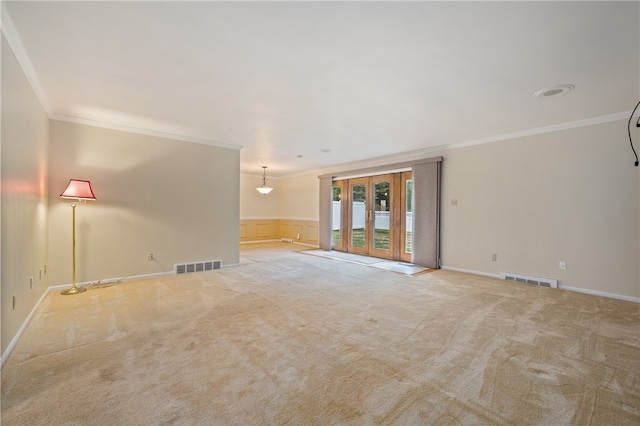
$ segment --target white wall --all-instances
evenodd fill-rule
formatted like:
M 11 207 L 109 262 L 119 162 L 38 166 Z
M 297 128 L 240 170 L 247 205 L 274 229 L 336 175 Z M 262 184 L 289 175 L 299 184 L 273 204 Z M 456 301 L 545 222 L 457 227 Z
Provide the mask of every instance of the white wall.
M 503 271 L 558 279 L 561 285 L 596 294 L 616 295 L 636 300 L 640 300 L 640 182 L 629 146 L 625 120 L 611 122 L 481 145 L 370 161 L 318 170 L 314 175 L 331 173 L 410 160 L 428 156 L 443 156 L 442 173 L 441 256 L 442 266 L 496 275 Z M 297 192 L 318 198 L 318 181 L 299 180 Z M 307 204 L 290 202 L 285 207 L 289 216 L 309 214 Z M 559 261 L 567 262 L 567 270 L 559 270 Z M 497 261 L 490 260 L 493 253 L 498 254 Z M 457 207 L 450 204 L 455 198 Z
M 286 219 L 309 220 L 319 221 L 319 189 L 318 173 L 308 173 L 279 179 L 279 186 L 280 192 L 278 209 L 280 218 Z
M 77 281 L 82 282 L 115 278 L 132 275 L 171 272 L 176 263 L 214 259 L 221 259 L 224 265 L 239 263 L 239 151 L 59 121 L 51 120 L 49 188 L 50 268 L 52 285 L 71 283 L 71 201 L 58 198 L 70 178 L 91 180 L 97 199 L 77 206 Z M 154 253 L 155 260 L 142 270 L 147 262 L 147 253 Z
M 279 183 L 278 179 L 270 178 L 267 174 L 267 185 L 274 188 L 272 192 L 266 195 L 261 194 L 255 189 L 262 184 L 262 175 L 240 174 L 240 219 L 278 219 L 278 202 L 280 195 Z
M 267 184 L 275 189 L 269 195 L 260 195 L 255 188 L 261 184 L 262 179 L 261 175 L 240 174 L 240 219 L 277 219 L 318 220 L 319 202 L 317 173 L 311 173 L 280 178 L 269 178 L 267 173 Z
M 444 155 L 442 183 L 442 265 L 495 274 L 506 271 L 558 279 L 561 285 L 637 298 L 640 297 L 640 279 L 637 266 L 639 252 L 638 227 L 638 171 L 630 163 L 625 121 L 608 123 L 449 151 Z M 559 270 L 559 261 L 567 261 L 567 271 Z M 499 255 L 496 262 L 491 261 L 491 253 Z M 456 208 L 450 204 L 453 198 L 459 202 Z
M 44 272 L 47 256 L 47 161 L 49 130 L 49 120 L 3 35 L 1 51 L 2 72 L 1 81 L 1 119 L 2 123 L 0 152 L 1 160 L 1 268 L 1 345 L 3 353 L 48 285 L 47 276 Z M 33 289 L 28 283 L 33 276 Z M 16 299 L 15 311 L 13 305 L 14 295 Z

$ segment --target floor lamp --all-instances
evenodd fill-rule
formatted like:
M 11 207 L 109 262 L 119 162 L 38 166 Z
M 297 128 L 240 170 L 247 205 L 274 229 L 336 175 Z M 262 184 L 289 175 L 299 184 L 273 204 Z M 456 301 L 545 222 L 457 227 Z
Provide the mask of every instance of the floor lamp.
M 95 196 L 92 189 L 90 181 L 71 179 L 66 188 L 60 196 L 61 198 L 78 200 L 78 202 L 86 202 L 86 200 L 96 200 Z M 82 287 L 76 287 L 76 269 L 75 224 L 75 212 L 76 204 L 75 202 L 71 204 L 72 210 L 72 287 L 60 293 L 64 295 L 76 294 L 86 291 L 86 288 Z

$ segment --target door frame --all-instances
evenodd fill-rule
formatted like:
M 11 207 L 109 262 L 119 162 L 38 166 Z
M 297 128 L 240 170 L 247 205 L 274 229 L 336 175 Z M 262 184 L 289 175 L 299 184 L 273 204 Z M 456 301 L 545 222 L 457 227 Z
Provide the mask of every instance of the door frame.
M 411 176 L 411 171 L 405 171 L 346 179 L 337 179 L 332 181 L 332 187 L 340 187 L 341 239 L 337 243 L 332 240 L 332 249 L 362 255 L 411 262 L 411 255 L 402 257 L 404 250 L 404 237 L 405 227 L 403 216 L 405 210 L 404 201 L 404 183 L 403 176 Z M 388 181 L 390 193 L 389 198 L 389 249 L 378 249 L 374 248 L 373 235 L 375 223 L 372 216 L 375 215 L 374 196 L 375 183 Z M 365 185 L 365 247 L 351 245 L 353 235 L 352 230 L 353 221 L 352 212 L 352 189 L 353 185 Z
M 322 249 L 331 250 L 331 184 L 336 181 L 343 180 L 358 176 L 370 176 L 374 174 L 384 174 L 392 171 L 401 172 L 411 170 L 413 174 L 413 225 L 412 263 L 432 268 L 439 268 L 440 262 L 440 241 L 441 173 L 443 160 L 442 156 L 418 158 L 412 160 L 354 169 L 346 169 L 339 172 L 332 172 L 319 175 L 320 187 L 320 201 L 319 244 Z

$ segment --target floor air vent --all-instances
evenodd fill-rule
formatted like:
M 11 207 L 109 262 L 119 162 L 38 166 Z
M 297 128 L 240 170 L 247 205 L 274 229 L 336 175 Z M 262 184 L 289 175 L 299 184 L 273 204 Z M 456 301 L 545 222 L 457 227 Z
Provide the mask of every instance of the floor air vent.
M 528 276 L 519 274 L 515 274 L 506 272 L 501 272 L 500 275 L 502 279 L 517 282 L 536 285 L 553 288 L 557 288 L 557 280 L 538 277 Z
M 293 244 L 294 240 L 290 238 L 281 238 L 281 242 Z
M 183 264 L 175 264 L 175 274 L 181 274 L 194 272 L 207 271 L 221 269 L 222 260 L 213 260 L 209 261 L 196 262 Z

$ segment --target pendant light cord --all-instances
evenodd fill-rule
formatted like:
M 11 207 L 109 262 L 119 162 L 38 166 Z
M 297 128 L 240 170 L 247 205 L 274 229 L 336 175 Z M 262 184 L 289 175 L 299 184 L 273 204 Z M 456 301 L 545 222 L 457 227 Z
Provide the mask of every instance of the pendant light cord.
M 633 152 L 635 156 L 635 166 L 638 167 L 639 165 L 638 156 L 634 147 L 633 144 L 631 133 L 631 122 L 634 115 L 638 107 L 639 105 L 640 107 L 640 102 L 638 102 L 638 103 L 635 107 L 629 119 L 628 125 L 628 129 L 629 141 Z M 637 124 L 636 122 L 636 127 L 640 127 L 640 119 L 639 117 Z

